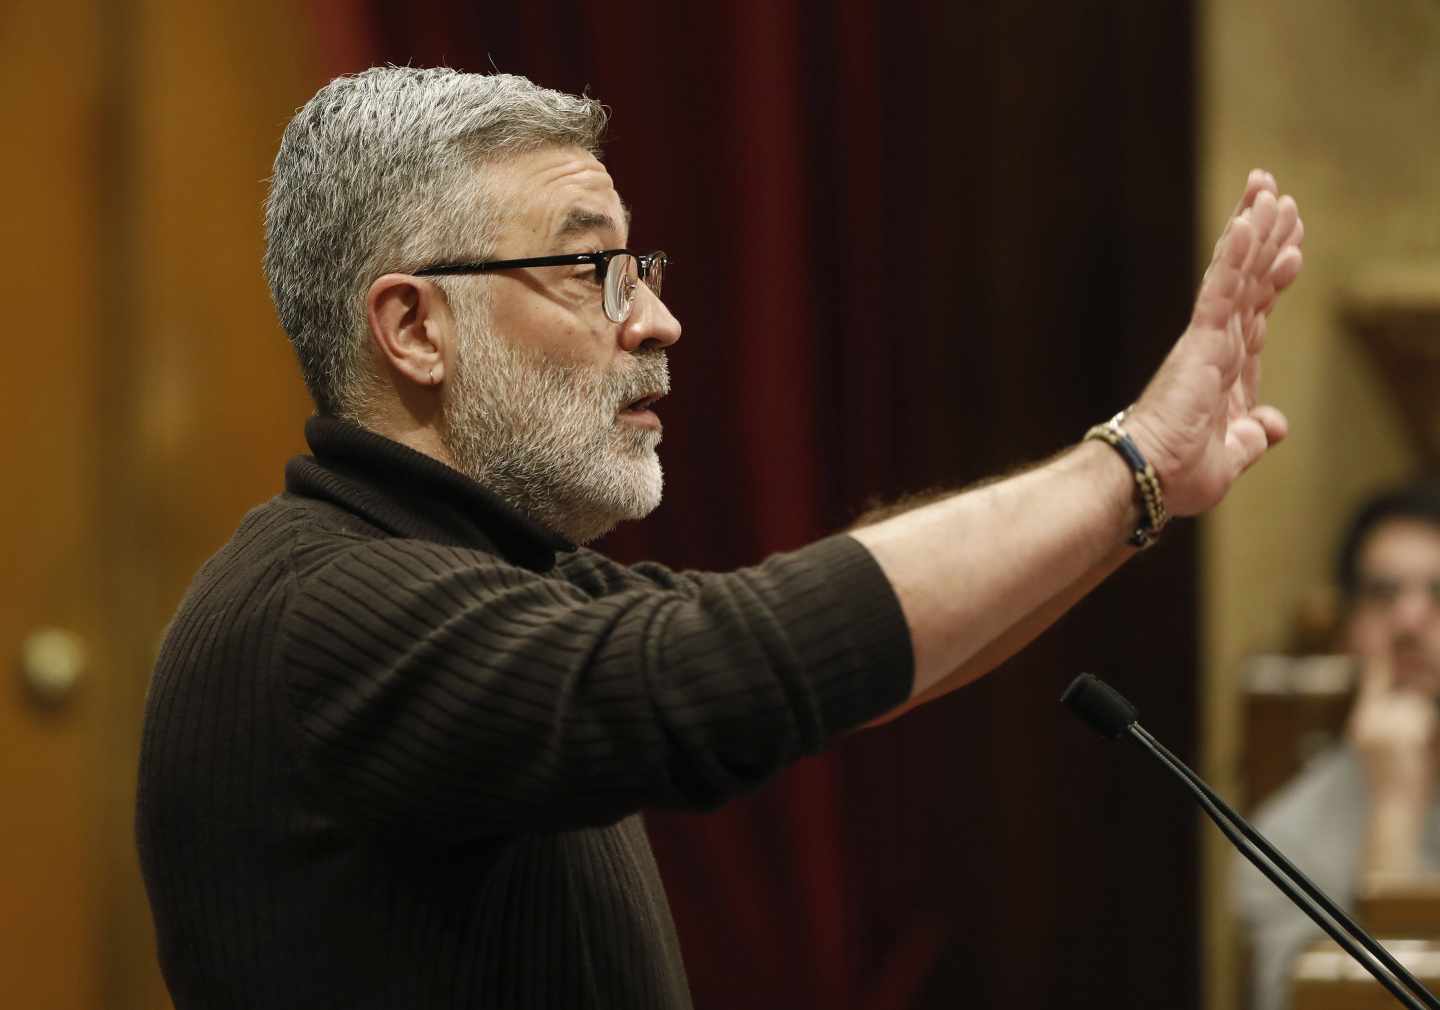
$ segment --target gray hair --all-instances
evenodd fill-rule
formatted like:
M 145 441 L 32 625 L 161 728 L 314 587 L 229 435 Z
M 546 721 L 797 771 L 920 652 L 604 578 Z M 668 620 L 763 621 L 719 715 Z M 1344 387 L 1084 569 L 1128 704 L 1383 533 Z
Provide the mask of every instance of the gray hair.
M 467 74 L 450 69 L 385 66 L 332 80 L 299 110 L 283 132 L 266 203 L 265 272 L 279 318 L 297 353 L 306 385 L 320 413 L 360 420 L 365 412 L 367 324 L 364 297 L 372 280 L 390 270 L 416 269 L 439 256 L 481 259 L 491 256 L 501 211 L 488 202 L 482 168 L 489 161 L 550 146 L 578 146 L 598 156 L 608 114 L 600 102 L 543 88 L 520 76 Z

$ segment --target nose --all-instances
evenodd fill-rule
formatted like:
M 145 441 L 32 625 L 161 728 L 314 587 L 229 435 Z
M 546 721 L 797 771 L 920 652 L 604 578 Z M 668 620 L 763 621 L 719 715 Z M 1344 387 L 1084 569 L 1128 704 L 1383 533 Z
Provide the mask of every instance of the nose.
M 643 282 L 637 285 L 634 305 L 628 318 L 619 326 L 620 347 L 629 352 L 667 348 L 679 340 L 681 333 L 681 325 L 662 300 Z
M 1418 631 L 1435 618 L 1437 614 L 1437 605 L 1428 585 L 1406 586 L 1394 602 L 1391 618 L 1397 628 L 1412 632 Z

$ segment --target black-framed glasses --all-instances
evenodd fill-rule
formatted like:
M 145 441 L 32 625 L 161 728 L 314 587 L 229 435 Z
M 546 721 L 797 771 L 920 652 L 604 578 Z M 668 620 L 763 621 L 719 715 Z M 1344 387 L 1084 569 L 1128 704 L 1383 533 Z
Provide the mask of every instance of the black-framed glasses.
M 607 318 L 617 324 L 625 321 L 631 312 L 638 283 L 642 280 L 658 298 L 661 294 L 664 273 L 670 259 L 663 250 L 642 254 L 626 249 L 611 249 L 601 251 L 470 263 L 438 264 L 414 271 L 414 276 L 458 275 L 533 267 L 590 264 L 594 266 L 603 294 L 602 301 Z

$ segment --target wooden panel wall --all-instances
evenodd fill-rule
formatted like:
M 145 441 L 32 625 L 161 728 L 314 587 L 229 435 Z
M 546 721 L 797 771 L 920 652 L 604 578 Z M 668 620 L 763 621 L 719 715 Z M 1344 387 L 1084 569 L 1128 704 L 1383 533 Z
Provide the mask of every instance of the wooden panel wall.
M 1202 5 L 1198 49 L 1201 214 L 1208 222 L 1220 219 L 1231 204 L 1234 181 L 1256 164 L 1269 168 L 1299 198 L 1307 228 L 1305 274 L 1275 316 L 1266 352 L 1264 396 L 1286 411 L 1293 425 L 1289 441 L 1246 478 L 1204 528 L 1205 773 L 1221 793 L 1236 796 L 1241 752 L 1238 671 L 1246 654 L 1285 647 L 1305 593 L 1327 583 L 1336 539 L 1351 509 L 1378 486 L 1401 479 L 1420 465 L 1382 378 L 1337 314 L 1342 289 L 1361 271 L 1380 263 L 1440 262 L 1440 137 L 1433 127 L 1440 115 L 1440 5 L 1431 0 L 1400 0 L 1372 6 L 1325 0 L 1300 5 L 1269 0 L 1210 0 Z M 1219 1010 L 1233 1005 L 1238 981 L 1231 957 L 1229 847 L 1206 824 L 1206 977 L 1212 981 L 1207 1007 Z

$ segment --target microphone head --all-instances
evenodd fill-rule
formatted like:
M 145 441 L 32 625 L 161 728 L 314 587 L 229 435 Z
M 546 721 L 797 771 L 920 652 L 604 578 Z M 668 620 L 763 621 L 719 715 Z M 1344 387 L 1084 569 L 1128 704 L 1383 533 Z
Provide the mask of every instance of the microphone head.
M 1118 739 L 1138 718 L 1138 711 L 1131 703 L 1106 683 L 1087 673 L 1081 673 L 1069 686 L 1062 695 L 1060 700 L 1098 733 L 1110 739 Z

